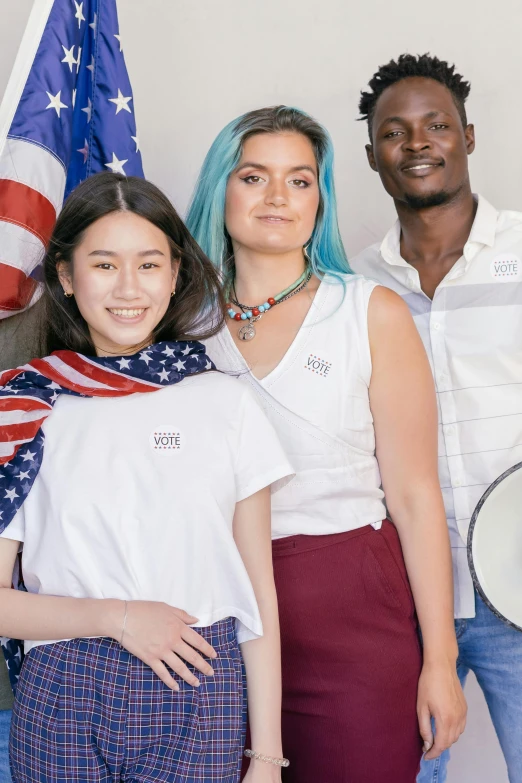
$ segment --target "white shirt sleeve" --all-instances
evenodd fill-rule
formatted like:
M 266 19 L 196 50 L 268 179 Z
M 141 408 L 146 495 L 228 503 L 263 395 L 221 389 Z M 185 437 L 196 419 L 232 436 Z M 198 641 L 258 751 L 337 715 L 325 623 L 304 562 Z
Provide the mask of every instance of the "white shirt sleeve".
M 238 413 L 237 446 L 235 467 L 236 485 L 236 502 L 243 500 L 265 487 L 277 482 L 277 490 L 286 484 L 296 473 L 289 462 L 272 425 L 249 389 L 245 388 L 240 409 Z
M 25 538 L 25 519 L 24 506 L 22 505 L 10 523 L 0 535 L 0 537 L 21 542 L 23 542 Z

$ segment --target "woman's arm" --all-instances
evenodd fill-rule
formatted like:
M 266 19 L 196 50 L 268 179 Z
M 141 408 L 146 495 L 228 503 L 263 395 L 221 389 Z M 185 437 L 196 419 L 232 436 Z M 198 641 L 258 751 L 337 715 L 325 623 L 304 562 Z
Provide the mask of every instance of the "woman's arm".
M 0 635 L 18 639 L 39 640 L 104 636 L 112 637 L 153 669 L 166 684 L 177 691 L 179 687 L 166 668 L 165 663 L 190 684 L 197 685 L 198 681 L 182 660 L 188 661 L 205 674 L 212 675 L 212 669 L 196 650 L 211 658 L 217 657 L 214 649 L 187 624 L 198 621 L 183 611 L 159 602 L 129 601 L 123 639 L 122 634 L 125 612 L 125 601 L 112 599 L 73 598 L 31 594 L 11 588 L 12 573 L 20 542 L 0 537 Z
M 281 723 L 281 672 L 279 627 L 277 603 L 272 564 L 271 539 L 270 489 L 266 488 L 237 504 L 234 519 L 234 537 L 255 592 L 263 625 L 263 637 L 241 644 L 246 669 L 251 747 L 256 752 L 278 758 L 282 756 Z M 245 783 L 268 781 L 276 783 L 281 780 L 281 770 L 276 766 L 259 761 L 251 760 Z
M 453 617 L 453 586 L 451 556 L 446 519 L 438 478 L 437 453 L 437 410 L 432 375 L 422 342 L 407 307 L 395 293 L 379 286 L 371 295 L 368 318 L 372 365 L 370 401 L 375 426 L 377 455 L 388 509 L 399 534 L 423 637 L 424 666 L 419 684 L 418 707 L 420 732 L 428 747 L 433 741 L 429 716 L 436 718 L 436 741 L 426 757 L 434 758 L 457 739 L 465 726 L 466 704 L 456 673 L 457 646 Z

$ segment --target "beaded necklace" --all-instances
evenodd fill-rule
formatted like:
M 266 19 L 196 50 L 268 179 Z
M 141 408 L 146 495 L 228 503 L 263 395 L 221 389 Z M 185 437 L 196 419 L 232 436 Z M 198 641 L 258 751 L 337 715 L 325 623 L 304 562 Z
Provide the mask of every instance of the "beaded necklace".
M 256 331 L 253 324 L 261 318 L 263 314 L 276 305 L 285 301 L 300 292 L 308 283 L 312 275 L 312 269 L 307 265 L 301 276 L 293 283 L 281 292 L 272 297 L 268 298 L 265 303 L 255 306 L 250 306 L 239 303 L 237 299 L 234 281 L 227 289 L 227 312 L 230 318 L 236 321 L 249 321 L 241 326 L 238 331 L 239 338 L 244 341 L 251 341 L 256 335 Z M 234 310 L 233 305 L 239 308 L 241 312 Z

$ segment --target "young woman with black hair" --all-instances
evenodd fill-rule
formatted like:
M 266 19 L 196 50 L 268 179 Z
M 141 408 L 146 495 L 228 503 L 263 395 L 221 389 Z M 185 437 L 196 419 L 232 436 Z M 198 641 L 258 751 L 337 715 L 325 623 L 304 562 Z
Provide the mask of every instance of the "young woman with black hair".
M 15 783 L 153 782 L 232 783 L 238 780 L 244 739 L 244 656 L 254 756 L 248 774 L 249 783 L 273 783 L 281 779 L 279 630 L 270 551 L 270 485 L 292 472 L 268 421 L 250 395 L 227 376 L 215 371 L 200 341 L 221 327 L 220 315 L 209 325 L 209 314 L 222 312 L 217 274 L 162 193 L 145 181 L 107 173 L 93 176 L 75 190 L 61 211 L 44 264 L 49 356 L 0 375 L 0 475 L 3 499 L 0 546 L 0 634 L 25 640 L 26 655 L 17 689 L 11 737 L 11 766 Z M 26 593 L 10 589 L 12 570 L 21 543 Z

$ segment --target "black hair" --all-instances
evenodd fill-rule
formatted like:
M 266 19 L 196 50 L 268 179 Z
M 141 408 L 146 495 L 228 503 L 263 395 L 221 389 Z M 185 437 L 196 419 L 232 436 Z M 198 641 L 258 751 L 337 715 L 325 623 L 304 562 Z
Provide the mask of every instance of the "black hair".
M 412 77 L 419 77 L 432 79 L 446 86 L 451 93 L 464 127 L 468 125 L 465 107 L 465 102 L 469 95 L 471 86 L 461 75 L 455 72 L 455 65 L 450 65 L 447 61 L 443 61 L 426 53 L 422 55 L 401 54 L 396 60 L 391 60 L 376 71 L 369 82 L 370 91 L 361 91 L 361 97 L 359 103 L 360 120 L 367 120 L 370 141 L 372 137 L 372 123 L 377 101 L 383 92 L 392 85 L 404 79 Z
M 94 356 L 96 352 L 86 323 L 78 308 L 74 297 L 66 298 L 58 275 L 57 262 L 72 263 L 75 248 L 80 244 L 87 228 L 99 219 L 111 213 L 128 211 L 142 217 L 160 229 L 167 237 L 173 260 L 180 260 L 176 284 L 176 294 L 171 300 L 165 314 L 153 332 L 153 341 L 204 339 L 214 334 L 222 327 L 224 320 L 224 303 L 218 275 L 210 261 L 193 238 L 167 197 L 152 183 L 137 177 L 128 177 L 110 172 L 102 172 L 88 178 L 71 193 L 58 217 L 44 260 L 44 336 L 47 353 L 60 349 L 67 349 Z

